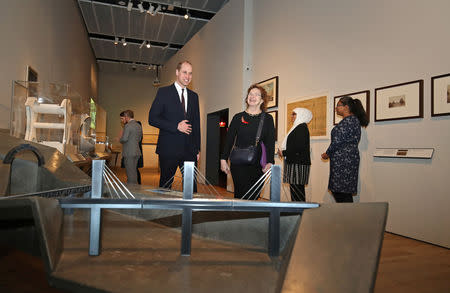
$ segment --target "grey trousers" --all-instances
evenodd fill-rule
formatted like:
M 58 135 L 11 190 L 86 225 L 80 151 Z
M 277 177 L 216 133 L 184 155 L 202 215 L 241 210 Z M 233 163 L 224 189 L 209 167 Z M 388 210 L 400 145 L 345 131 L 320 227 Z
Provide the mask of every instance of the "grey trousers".
M 130 184 L 137 184 L 137 165 L 139 157 L 140 156 L 132 156 L 130 157 L 124 157 L 124 164 L 126 171 L 127 179 L 127 183 Z

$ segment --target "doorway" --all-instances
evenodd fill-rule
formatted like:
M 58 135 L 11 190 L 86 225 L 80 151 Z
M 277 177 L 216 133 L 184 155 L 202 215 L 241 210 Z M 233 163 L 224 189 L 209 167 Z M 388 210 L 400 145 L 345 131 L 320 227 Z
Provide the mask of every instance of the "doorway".
M 229 108 L 207 114 L 207 129 L 206 152 L 206 178 L 211 184 L 226 188 L 227 184 L 227 175 L 220 170 L 220 154 L 222 153 L 225 143 L 226 136 L 228 128 L 228 122 Z

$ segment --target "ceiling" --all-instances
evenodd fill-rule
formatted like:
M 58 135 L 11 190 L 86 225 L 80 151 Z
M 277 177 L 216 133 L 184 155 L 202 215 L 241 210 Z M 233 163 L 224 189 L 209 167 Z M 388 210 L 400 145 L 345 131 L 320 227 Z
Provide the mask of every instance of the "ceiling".
M 155 1 L 125 0 L 77 0 L 89 35 L 89 39 L 100 70 L 106 72 L 133 72 L 157 74 L 160 67 L 189 41 L 229 0 L 159 0 Z M 185 18 L 185 14 L 189 14 L 189 18 Z

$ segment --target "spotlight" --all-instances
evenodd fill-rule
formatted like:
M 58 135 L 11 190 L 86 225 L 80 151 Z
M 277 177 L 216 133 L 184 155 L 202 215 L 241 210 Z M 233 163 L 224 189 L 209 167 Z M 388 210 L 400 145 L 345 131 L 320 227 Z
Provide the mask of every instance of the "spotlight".
M 154 7 L 151 3 L 147 12 L 149 14 L 153 15 L 154 11 Z
M 117 37 L 115 37 L 114 44 L 117 45 L 119 41 L 119 38 Z
M 150 42 L 148 42 L 146 46 L 148 48 L 152 47 L 151 46 Z
M 189 19 L 190 15 L 189 16 L 189 12 L 190 11 L 186 10 L 186 15 L 185 13 L 184 17 L 186 20 Z
M 138 8 L 141 13 L 142 13 L 146 10 L 144 10 L 142 2 L 141 1 L 138 5 Z
M 144 40 L 139 47 L 141 50 L 143 47 L 146 43 L 146 41 Z
M 133 2 L 130 0 L 129 1 L 127 7 L 127 9 L 130 13 L 131 11 L 133 6 Z
M 123 46 L 126 46 L 127 44 L 126 39 L 125 41 L 125 37 L 124 39 L 123 37 L 121 41 Z

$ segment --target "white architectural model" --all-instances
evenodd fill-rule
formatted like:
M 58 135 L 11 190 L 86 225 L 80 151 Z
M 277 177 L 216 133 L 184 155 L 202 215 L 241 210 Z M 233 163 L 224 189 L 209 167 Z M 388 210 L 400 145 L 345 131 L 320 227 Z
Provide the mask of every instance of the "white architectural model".
M 37 98 L 33 97 L 28 97 L 25 104 L 26 108 L 27 124 L 26 129 L 25 140 L 36 142 L 58 149 L 61 153 L 65 154 L 65 145 L 70 142 L 70 133 L 71 115 L 72 111 L 71 102 L 69 99 L 64 99 L 61 103 L 61 105 L 55 104 L 42 104 L 38 102 Z M 39 141 L 36 135 L 36 129 L 60 129 L 64 131 L 60 141 L 53 141 L 47 140 Z M 59 118 L 60 122 L 57 123 L 53 122 L 39 122 L 38 118 L 40 114 L 60 115 L 58 116 L 64 118 L 63 121 Z

